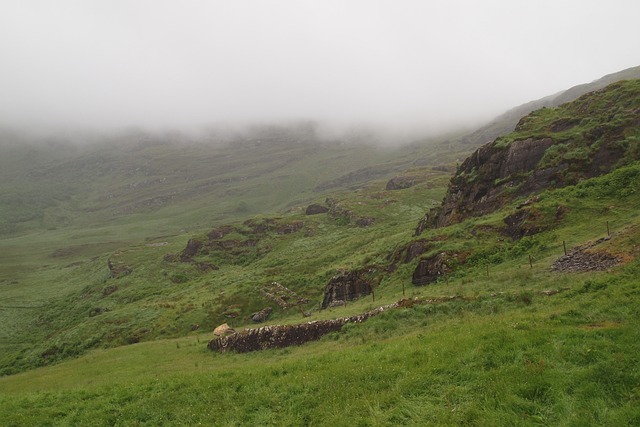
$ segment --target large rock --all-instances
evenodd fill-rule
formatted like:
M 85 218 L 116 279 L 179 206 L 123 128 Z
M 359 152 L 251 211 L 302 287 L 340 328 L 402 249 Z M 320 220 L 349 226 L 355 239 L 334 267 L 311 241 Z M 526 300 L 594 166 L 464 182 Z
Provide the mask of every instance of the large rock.
M 420 260 L 413 274 L 412 281 L 413 285 L 423 285 L 436 282 L 438 279 L 451 271 L 450 265 L 451 258 L 448 254 L 443 252 L 432 257 Z
M 339 275 L 333 276 L 325 288 L 322 306 L 323 309 L 334 306 L 343 304 L 347 301 L 355 300 L 363 296 L 371 294 L 372 290 L 372 285 L 364 276 L 364 271 L 352 271 L 350 272 L 341 272 Z
M 251 318 L 253 322 L 257 323 L 261 323 L 266 321 L 271 313 L 272 313 L 272 307 L 267 307 L 257 312 L 251 314 Z
M 402 176 L 396 176 L 388 181 L 385 189 L 389 191 L 396 190 L 400 190 L 404 189 L 409 188 L 415 185 L 416 181 L 414 177 Z
M 203 244 L 202 242 L 196 239 L 189 239 L 185 248 L 181 254 L 181 260 L 186 261 L 191 260 L 194 256 L 198 254 L 199 250 L 202 248 Z
M 325 206 L 318 204 L 310 204 L 306 209 L 305 214 L 308 215 L 314 215 L 318 214 L 327 213 L 329 210 L 329 208 Z

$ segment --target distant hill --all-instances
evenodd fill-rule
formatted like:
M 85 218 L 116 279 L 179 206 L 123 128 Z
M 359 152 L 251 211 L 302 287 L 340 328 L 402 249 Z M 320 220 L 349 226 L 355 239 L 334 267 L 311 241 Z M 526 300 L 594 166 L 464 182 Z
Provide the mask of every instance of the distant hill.
M 572 101 L 585 94 L 602 88 L 616 81 L 640 78 L 640 66 L 637 66 L 607 75 L 590 83 L 578 85 L 561 92 L 547 96 L 543 98 L 529 102 L 511 109 L 496 118 L 489 123 L 462 138 L 461 142 L 466 145 L 477 146 L 493 141 L 497 137 L 513 131 L 520 118 L 542 107 L 555 107 L 568 102 Z

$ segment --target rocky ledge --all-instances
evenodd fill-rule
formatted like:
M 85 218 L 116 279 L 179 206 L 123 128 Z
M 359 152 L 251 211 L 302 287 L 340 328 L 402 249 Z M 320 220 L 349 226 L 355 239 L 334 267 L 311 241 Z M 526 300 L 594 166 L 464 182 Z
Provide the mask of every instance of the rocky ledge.
M 555 109 L 542 109 L 522 118 L 512 133 L 480 147 L 457 168 L 441 205 L 429 211 L 420 221 L 415 231 L 416 237 L 428 228 L 438 228 L 461 222 L 466 219 L 492 213 L 515 199 L 548 189 L 572 185 L 581 180 L 608 173 L 624 162 L 640 158 L 640 153 L 634 139 L 628 137 L 637 133 L 640 126 L 640 80 L 615 83 L 602 90 L 590 93 Z

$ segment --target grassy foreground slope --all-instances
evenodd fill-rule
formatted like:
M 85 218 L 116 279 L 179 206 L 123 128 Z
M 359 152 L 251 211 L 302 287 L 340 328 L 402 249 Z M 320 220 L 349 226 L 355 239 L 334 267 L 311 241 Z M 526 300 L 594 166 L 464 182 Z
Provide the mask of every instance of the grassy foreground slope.
M 568 425 L 637 425 L 640 420 L 640 357 L 636 349 L 640 333 L 640 265 L 637 259 L 640 231 L 640 163 L 565 189 L 545 192 L 537 203 L 541 211 L 562 205 L 572 207 L 554 228 L 515 242 L 505 241 L 498 230 L 503 218 L 516 204 L 488 217 L 471 219 L 455 226 L 425 232 L 448 237 L 443 245 L 476 246 L 477 255 L 449 279 L 428 287 L 410 288 L 409 295 L 457 295 L 461 298 L 448 302 L 394 310 L 301 347 L 244 354 L 214 354 L 205 349 L 208 334 L 93 351 L 80 358 L 0 379 L 0 405 L 6 425 L 260 425 Z M 590 249 L 617 255 L 623 264 L 603 272 L 561 273 L 549 270 L 553 262 L 562 255 L 562 239 L 570 248 L 606 236 L 605 220 L 609 220 L 611 237 Z M 373 301 L 362 300 L 344 308 L 332 309 L 330 314 L 336 316 L 373 307 Z M 384 288 L 389 300 L 402 298 L 402 289 L 397 282 Z

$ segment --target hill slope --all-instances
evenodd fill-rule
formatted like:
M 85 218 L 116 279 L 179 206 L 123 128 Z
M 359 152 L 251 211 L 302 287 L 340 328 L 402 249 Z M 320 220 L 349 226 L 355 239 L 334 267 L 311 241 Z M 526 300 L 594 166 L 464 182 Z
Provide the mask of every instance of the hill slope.
M 638 147 L 637 82 L 624 82 L 556 109 L 542 109 L 522 120 L 517 130 L 488 146 L 493 153 L 509 150 L 517 141 L 555 138 L 549 168 L 568 162 L 577 165 L 558 188 L 540 188 L 526 198 L 516 192 L 480 215 L 468 215 L 413 237 L 415 222 L 445 194 L 448 172 L 436 167 L 414 167 L 391 185 L 384 179 L 348 189 L 348 184 L 368 179 L 365 172 L 349 171 L 339 180 L 342 191 L 315 199 L 322 213 L 307 212 L 308 200 L 279 215 L 237 216 L 224 222 L 176 235 L 145 234 L 156 225 L 152 215 L 124 215 L 110 229 L 75 226 L 3 239 L 2 317 L 3 333 L 2 373 L 11 375 L 0 378 L 0 408 L 8 424 L 178 425 L 209 424 L 342 425 L 401 425 L 636 425 L 640 419 L 637 402 L 640 366 L 637 350 L 639 319 L 640 163 L 632 158 Z M 218 354 L 205 349 L 213 327 L 225 322 L 238 330 L 253 325 L 252 313 L 271 304 L 273 310 L 267 322 L 287 324 L 351 316 L 409 297 L 414 298 L 361 324 L 349 324 L 309 345 L 249 354 Z M 299 308 L 275 306 L 269 294 L 276 281 L 304 300 Z M 627 156 L 614 158 L 595 174 L 590 166 L 601 148 L 611 144 Z M 330 291 L 336 285 L 375 291 L 360 293 Z M 506 155 L 486 172 L 501 170 L 509 163 Z M 394 158 L 399 166 L 412 157 L 407 152 Z M 83 173 L 89 174 L 101 165 L 89 162 Z M 256 144 L 247 146 L 248 153 L 260 148 Z
M 576 100 L 556 108 L 543 108 L 521 119 L 514 132 L 499 138 L 475 151 L 456 171 L 441 207 L 433 209 L 418 226 L 417 235 L 427 226 L 441 227 L 460 221 L 470 216 L 480 216 L 491 212 L 514 198 L 525 196 L 545 188 L 574 184 L 586 178 L 606 173 L 618 166 L 640 159 L 640 80 L 631 80 L 612 84 L 603 89 L 584 95 Z
M 416 425 L 635 425 L 640 419 L 637 403 L 640 365 L 637 353 L 640 302 L 638 249 L 640 242 L 640 191 L 640 163 L 636 162 L 604 175 L 559 190 L 543 192 L 533 206 L 544 229 L 516 240 L 502 238 L 503 219 L 517 211 L 517 201 L 490 215 L 438 229 L 427 229 L 419 241 L 405 233 L 383 240 L 393 220 L 380 229 L 348 228 L 323 216 L 313 221 L 315 227 L 329 231 L 333 244 L 324 248 L 293 233 L 272 240 L 272 252 L 236 271 L 240 282 L 250 282 L 260 263 L 265 270 L 281 268 L 289 275 L 284 284 L 301 277 L 296 291 L 309 289 L 301 267 L 319 257 L 343 257 L 352 253 L 354 266 L 362 266 L 366 254 L 386 253 L 392 242 L 427 243 L 424 259 L 443 253 L 460 255 L 433 285 L 408 288 L 408 297 L 457 296 L 439 304 L 408 304 L 305 346 L 247 354 L 217 354 L 204 349 L 210 333 L 173 340 L 160 340 L 92 352 L 78 359 L 0 379 L 0 406 L 8 424 L 179 425 L 214 424 L 342 425 L 347 419 L 349 424 Z M 375 303 L 368 298 L 312 314 L 311 319 L 330 318 L 361 311 L 402 298 L 404 285 L 420 257 L 407 260 L 408 249 L 401 245 L 396 256 L 376 258 L 377 263 L 396 262 L 398 267 L 381 282 Z M 123 305 L 133 294 L 127 291 L 140 284 L 136 271 L 143 276 L 159 265 L 159 254 L 151 256 L 140 246 L 121 256 L 134 262 L 131 274 L 111 279 L 78 295 L 92 302 L 117 297 Z M 572 258 L 610 254 L 617 264 L 603 271 L 575 272 L 551 268 L 563 260 L 563 239 Z M 198 277 L 205 288 L 198 292 L 191 281 L 174 284 L 192 298 L 207 298 L 225 267 Z M 182 303 L 162 307 L 172 318 L 197 313 L 199 300 L 193 299 L 191 308 Z M 150 300 L 137 310 L 144 326 L 153 307 Z M 276 320 L 297 321 L 284 311 L 276 313 Z M 114 283 L 119 289 L 106 296 L 102 290 Z M 104 323 L 117 325 L 118 316 L 103 318 Z M 241 295 L 234 295 L 230 302 L 242 304 Z M 605 219 L 611 224 L 610 237 L 604 225 Z M 567 210 L 559 217 L 554 216 L 559 207 Z M 168 288 L 166 283 L 156 283 L 156 289 Z M 410 224 L 397 224 L 410 231 Z M 95 315 L 96 320 L 112 312 Z
M 462 138 L 463 143 L 475 147 L 491 142 L 498 137 L 504 135 L 513 131 L 520 119 L 534 111 L 544 107 L 550 108 L 559 106 L 563 104 L 574 100 L 585 94 L 601 89 L 612 83 L 622 80 L 640 79 L 640 66 L 637 66 L 607 75 L 592 82 L 575 86 L 559 93 L 553 94 L 537 100 L 532 101 L 509 110 L 496 118 L 486 125 L 471 133 Z

